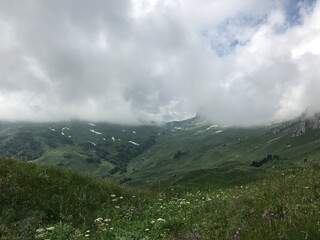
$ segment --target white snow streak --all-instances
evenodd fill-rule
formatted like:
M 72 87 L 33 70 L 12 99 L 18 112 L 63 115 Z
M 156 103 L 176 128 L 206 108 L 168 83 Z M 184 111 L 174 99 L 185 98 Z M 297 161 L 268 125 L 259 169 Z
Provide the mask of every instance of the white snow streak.
M 127 141 L 130 143 L 134 145 L 138 146 L 141 145 L 137 143 L 132 141 Z
M 103 133 L 95 131 L 94 129 L 90 129 L 90 132 L 97 134 L 97 135 L 101 135 Z

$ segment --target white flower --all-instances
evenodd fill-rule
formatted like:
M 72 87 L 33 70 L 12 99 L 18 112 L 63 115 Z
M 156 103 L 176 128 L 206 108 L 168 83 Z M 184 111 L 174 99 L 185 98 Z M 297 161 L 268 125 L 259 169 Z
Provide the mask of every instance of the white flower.
M 99 223 L 103 221 L 103 218 L 100 217 L 96 219 L 95 218 L 94 223 Z
M 48 231 L 52 231 L 56 228 L 52 226 L 45 229 Z
M 112 196 L 113 198 L 117 196 L 115 194 L 111 194 L 111 198 Z
M 45 231 L 45 229 L 41 228 L 39 229 L 38 230 L 37 228 L 36 233 L 41 233 Z

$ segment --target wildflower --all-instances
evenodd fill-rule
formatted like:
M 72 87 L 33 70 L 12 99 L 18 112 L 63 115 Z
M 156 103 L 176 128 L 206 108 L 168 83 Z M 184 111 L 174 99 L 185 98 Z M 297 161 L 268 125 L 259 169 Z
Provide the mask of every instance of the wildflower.
M 38 229 L 37 228 L 36 233 L 42 233 L 46 230 L 42 228 Z
M 111 200 L 114 202 L 116 202 L 118 200 L 115 198 Z
M 227 234 L 227 237 L 228 239 L 241 240 L 240 233 L 240 231 L 237 231 L 229 230 Z
M 269 210 L 265 210 L 262 215 L 262 217 L 270 226 L 271 224 L 271 222 L 272 218 L 271 220 L 272 212 L 271 214 Z
M 113 230 L 115 228 L 111 227 L 110 230 Z
M 160 222 L 165 222 L 166 220 L 162 218 L 158 218 L 157 221 Z
M 114 194 L 109 195 L 113 198 L 115 198 L 117 196 Z
M 188 232 L 188 235 L 189 239 L 196 239 L 200 237 L 200 234 L 198 232 L 191 230 Z
M 51 227 L 46 228 L 47 231 L 53 231 L 55 229 L 52 225 Z
M 240 240 L 241 239 L 240 236 L 240 232 L 238 231 L 236 231 L 235 236 L 234 234 L 235 240 Z
M 105 222 L 110 222 L 112 220 L 110 219 L 104 219 Z
M 104 219 L 100 217 L 96 219 L 95 218 L 94 223 L 101 223 L 103 220 Z
M 119 199 L 123 199 L 122 195 L 121 197 L 120 195 Z
M 119 209 L 121 207 L 119 206 L 115 206 L 116 209 Z
M 85 237 L 90 237 L 90 235 L 88 234 L 86 234 Z
M 146 228 L 145 231 L 147 232 L 151 229 Z
M 152 219 L 151 224 L 154 224 L 156 222 L 153 220 Z
M 90 230 L 87 230 L 86 232 L 87 234 L 90 233 Z

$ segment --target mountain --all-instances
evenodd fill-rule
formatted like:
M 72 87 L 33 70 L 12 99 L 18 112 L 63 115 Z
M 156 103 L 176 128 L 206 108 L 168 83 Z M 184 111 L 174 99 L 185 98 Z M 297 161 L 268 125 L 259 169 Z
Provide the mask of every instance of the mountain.
M 122 182 L 129 182 L 133 184 L 158 186 L 160 184 L 168 185 L 212 186 L 230 186 L 249 182 L 265 176 L 266 172 L 301 166 L 307 162 L 317 162 L 320 154 L 320 118 L 318 114 L 312 117 L 303 116 L 290 121 L 282 122 L 266 126 L 244 127 L 232 127 L 213 124 L 198 116 L 182 121 L 171 122 L 161 125 L 128 126 L 104 123 L 94 123 L 78 121 L 57 122 L 53 123 L 0 122 L 0 155 L 13 157 L 23 160 L 35 162 L 44 165 L 57 166 L 70 169 L 101 178 L 114 178 Z
M 46 165 L 54 165 L 63 167 L 101 177 L 108 177 L 112 175 L 125 172 L 129 161 L 137 156 L 154 144 L 159 132 L 163 128 L 156 126 L 126 126 L 101 123 L 88 123 L 77 121 L 67 121 L 69 122 L 46 123 L 29 123 L 19 122 L 15 123 L 3 122 L 0 123 L 0 155 L 13 157 L 24 160 L 31 161 Z
M 0 239 L 7 239 L 169 239 L 252 239 L 319 239 L 320 177 L 319 157 L 320 130 L 317 126 L 320 118 L 316 115 L 278 123 L 267 126 L 245 127 L 230 127 L 213 124 L 198 116 L 188 120 L 168 123 L 163 125 L 127 126 L 103 123 L 94 123 L 75 121 L 52 123 L 44 123 L 0 122 L 0 155 L 15 157 L 17 161 L 0 156 Z

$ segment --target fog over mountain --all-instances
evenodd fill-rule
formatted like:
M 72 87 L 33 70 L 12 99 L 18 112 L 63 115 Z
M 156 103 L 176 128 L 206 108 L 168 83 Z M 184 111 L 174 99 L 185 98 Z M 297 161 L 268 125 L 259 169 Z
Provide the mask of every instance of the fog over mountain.
M 106 121 L 122 123 L 136 123 L 140 121 L 164 121 L 184 119 L 199 113 L 214 121 L 227 124 L 257 124 L 295 117 L 307 109 L 311 113 L 319 111 L 320 73 L 320 5 L 319 1 L 275 0 L 214 0 L 131 0 L 104 1 L 96 0 L 70 0 L 66 1 L 46 0 L 0 0 L 0 119 L 9 120 L 49 121 L 76 118 L 97 121 Z

